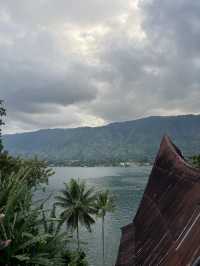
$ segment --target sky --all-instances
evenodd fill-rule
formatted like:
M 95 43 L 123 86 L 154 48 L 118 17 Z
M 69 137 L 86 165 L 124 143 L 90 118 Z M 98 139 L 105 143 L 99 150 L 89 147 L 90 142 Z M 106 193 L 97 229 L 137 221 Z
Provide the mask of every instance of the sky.
M 3 132 L 10 133 L 35 130 L 45 128 L 88 126 L 99 126 L 115 121 L 125 121 L 153 115 L 175 115 L 200 112 L 200 1 L 182 0 L 49 0 L 0 0 L 0 99 L 4 100 L 7 111 L 6 125 Z

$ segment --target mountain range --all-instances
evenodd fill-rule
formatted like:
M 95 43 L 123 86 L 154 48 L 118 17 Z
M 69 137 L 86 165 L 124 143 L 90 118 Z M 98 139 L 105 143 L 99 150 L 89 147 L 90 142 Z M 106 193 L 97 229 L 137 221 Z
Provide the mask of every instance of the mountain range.
M 189 156 L 200 153 L 200 115 L 182 115 L 180 116 L 155 116 L 124 122 L 118 122 L 99 127 L 85 127 L 62 129 L 45 129 L 33 132 L 3 135 L 3 142 L 5 149 L 9 151 L 12 155 L 32 156 L 36 155 L 40 158 L 51 160 L 102 160 L 134 160 L 138 161 L 143 160 L 152 160 L 157 152 L 162 136 L 165 134 L 169 135 L 175 143 L 183 152 L 185 156 Z

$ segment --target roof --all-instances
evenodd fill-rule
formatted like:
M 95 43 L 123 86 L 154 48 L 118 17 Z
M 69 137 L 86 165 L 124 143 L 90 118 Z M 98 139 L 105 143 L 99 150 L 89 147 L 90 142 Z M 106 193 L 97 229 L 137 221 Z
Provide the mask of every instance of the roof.
M 129 266 L 162 265 L 179 266 L 192 265 L 200 255 L 200 170 L 194 168 L 186 162 L 178 148 L 173 144 L 168 136 L 164 136 L 144 193 L 143 197 L 133 222 L 122 228 L 122 234 L 116 266 Z

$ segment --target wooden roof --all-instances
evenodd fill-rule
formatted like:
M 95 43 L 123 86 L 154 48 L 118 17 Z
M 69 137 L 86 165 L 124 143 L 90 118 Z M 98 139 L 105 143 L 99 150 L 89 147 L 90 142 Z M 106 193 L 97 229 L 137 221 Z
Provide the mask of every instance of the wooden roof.
M 180 151 L 171 141 L 166 135 L 161 142 L 160 148 L 153 167 L 141 202 L 133 222 L 122 228 L 122 234 L 116 266 L 144 266 L 157 265 L 180 266 L 193 265 L 200 255 L 200 170 L 194 168 L 187 163 L 182 156 Z

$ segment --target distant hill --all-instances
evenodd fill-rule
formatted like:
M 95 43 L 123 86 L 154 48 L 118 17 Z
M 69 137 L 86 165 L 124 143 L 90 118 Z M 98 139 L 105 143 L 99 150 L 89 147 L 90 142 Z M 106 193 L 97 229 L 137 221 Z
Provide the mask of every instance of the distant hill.
M 4 148 L 14 155 L 32 156 L 37 155 L 41 158 L 52 160 L 100 160 L 104 159 L 141 160 L 152 160 L 156 153 L 161 139 L 164 134 L 168 134 L 172 139 L 182 150 L 185 156 L 189 156 L 195 154 L 200 153 L 200 115 L 186 115 L 182 116 L 175 116 L 163 117 L 155 116 L 126 122 L 112 123 L 105 126 L 92 128 L 86 127 L 70 129 L 47 129 L 34 132 L 8 135 L 3 136 Z

